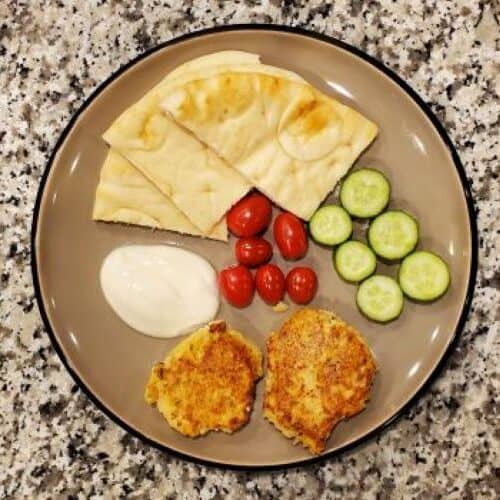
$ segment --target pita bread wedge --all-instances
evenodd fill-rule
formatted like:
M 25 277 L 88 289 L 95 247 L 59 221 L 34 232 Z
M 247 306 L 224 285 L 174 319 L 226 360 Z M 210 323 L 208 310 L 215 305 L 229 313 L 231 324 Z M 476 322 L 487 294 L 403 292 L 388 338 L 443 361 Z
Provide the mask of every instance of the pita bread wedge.
M 183 82 L 199 77 L 200 71 L 221 67 L 217 72 L 227 70 L 228 64 L 241 63 L 258 63 L 259 56 L 239 51 L 225 51 L 194 59 L 177 68 L 140 100 L 120 116 L 103 135 L 106 142 L 116 149 L 150 180 L 165 195 L 177 206 L 202 233 L 207 235 L 234 203 L 246 194 L 251 186 L 247 180 L 211 151 L 175 123 L 158 105 L 162 97 L 170 87 L 170 81 Z
M 216 155 L 213 151 L 183 130 L 161 112 L 158 106 L 159 98 L 158 94 L 153 94 L 142 100 L 140 106 L 129 109 L 118 119 L 104 135 L 105 140 L 137 168 L 165 195 L 177 206 L 202 233 L 208 234 L 234 203 L 246 194 L 251 186 L 245 178 Z
M 193 225 L 185 215 L 143 175 L 115 150 L 111 149 L 108 154 L 101 170 L 92 216 L 94 220 L 117 222 L 174 231 L 195 236 L 204 236 L 197 227 Z M 217 240 L 227 241 L 227 227 L 224 217 L 206 237 Z
M 190 60 L 177 67 L 167 75 L 166 79 L 171 79 L 176 78 L 184 74 L 199 70 L 199 69 L 212 66 L 235 64 L 259 64 L 260 60 L 260 56 L 257 54 L 241 51 L 233 50 L 228 50 L 209 54 Z
M 308 83 L 300 76 L 292 71 L 260 63 L 252 63 L 244 62 L 242 63 L 222 63 L 212 64 L 204 66 L 184 72 L 175 70 L 171 73 L 153 89 L 158 91 L 162 94 L 167 95 L 171 93 L 172 89 L 191 82 L 216 77 L 221 74 L 232 73 L 255 74 L 255 73 L 306 84 Z M 219 61 L 219 58 L 213 60 Z
M 164 195 L 138 170 L 112 147 L 104 162 L 96 195 L 93 218 L 97 220 L 135 224 L 180 232 L 197 236 L 203 235 L 175 205 L 171 200 Z M 259 55 L 238 51 L 224 51 L 207 55 L 190 61 L 178 67 L 169 74 L 167 78 L 178 77 L 184 73 L 203 67 L 226 63 L 259 63 Z M 227 242 L 227 227 L 223 218 L 206 237 Z
M 306 220 L 310 218 L 321 202 L 345 174 L 360 154 L 374 139 L 377 133 L 377 126 L 354 110 L 322 94 L 308 84 L 260 72 L 241 72 L 229 71 L 198 80 L 192 80 L 170 89 L 160 105 L 180 124 L 191 131 L 250 181 L 255 186 L 283 208 Z
M 163 99 L 176 87 L 204 77 L 209 77 L 229 71 L 235 71 L 245 73 L 259 71 L 265 74 L 276 75 L 295 80 L 303 81 L 298 75 L 288 71 L 264 65 L 247 62 L 256 56 L 246 53 L 242 60 L 244 64 L 214 64 L 222 60 L 233 61 L 240 57 L 238 52 L 231 52 L 228 58 L 225 53 L 202 57 L 197 66 L 195 60 L 185 64 L 185 69 L 178 68 L 120 116 L 103 135 L 106 142 L 115 148 L 156 185 L 205 234 L 212 228 L 238 199 L 245 195 L 251 186 L 248 180 L 177 124 L 160 106 Z

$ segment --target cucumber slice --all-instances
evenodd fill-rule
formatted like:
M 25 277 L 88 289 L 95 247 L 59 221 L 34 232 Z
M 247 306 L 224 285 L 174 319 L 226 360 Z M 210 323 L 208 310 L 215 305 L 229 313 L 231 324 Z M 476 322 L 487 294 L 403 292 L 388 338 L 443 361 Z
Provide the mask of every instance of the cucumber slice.
M 404 257 L 414 249 L 418 241 L 419 233 L 418 224 L 415 218 L 403 211 L 399 210 L 392 210 L 384 213 L 375 218 L 371 223 L 368 232 L 368 240 L 370 245 L 377 255 L 388 260 L 396 260 Z
M 403 292 L 410 298 L 422 301 L 431 301 L 436 299 L 443 295 L 447 290 L 451 281 L 448 266 L 438 255 L 427 251 L 416 251 L 405 258 L 400 267 L 398 279 Z
M 361 242 L 352 240 L 344 243 L 338 247 L 335 253 L 334 260 L 335 266 L 338 273 L 344 280 L 351 282 L 358 282 L 363 280 L 372 274 L 376 268 L 376 257 L 373 251 L 365 244 Z
M 350 216 L 342 207 L 335 205 L 326 205 L 317 210 L 309 222 L 309 230 L 313 239 L 319 243 L 332 246 L 342 243 L 348 239 L 352 233 L 352 222 Z
M 388 322 L 397 318 L 402 313 L 404 302 L 404 297 L 401 289 L 397 282 L 392 278 L 381 275 L 375 275 L 362 282 L 358 289 L 356 297 L 356 302 L 361 312 L 370 319 L 379 322 Z
M 385 176 L 379 171 L 374 169 L 364 168 L 351 173 L 343 182 L 340 192 L 340 200 L 343 207 L 353 216 L 360 218 L 368 218 L 376 216 L 386 207 L 389 202 L 391 188 L 389 183 Z

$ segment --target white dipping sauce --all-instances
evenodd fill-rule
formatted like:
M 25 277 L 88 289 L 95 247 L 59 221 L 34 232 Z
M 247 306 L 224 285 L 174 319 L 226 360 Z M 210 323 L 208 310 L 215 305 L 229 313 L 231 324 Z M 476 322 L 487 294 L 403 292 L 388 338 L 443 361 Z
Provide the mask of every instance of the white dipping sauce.
M 152 246 L 138 245 L 118 247 L 106 257 L 101 268 L 100 279 L 105 298 L 120 318 L 133 328 L 145 334 L 156 337 L 172 337 L 186 333 L 195 327 L 214 319 L 219 306 L 219 297 L 216 273 L 210 263 L 200 256 L 184 249 L 173 246 L 156 245 Z

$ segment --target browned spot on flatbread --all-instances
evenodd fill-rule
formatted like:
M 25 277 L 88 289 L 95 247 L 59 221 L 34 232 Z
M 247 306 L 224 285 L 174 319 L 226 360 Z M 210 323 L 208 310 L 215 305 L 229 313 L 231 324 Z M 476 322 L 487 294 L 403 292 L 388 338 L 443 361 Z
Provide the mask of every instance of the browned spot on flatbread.
M 300 104 L 293 112 L 288 121 L 288 130 L 294 135 L 307 137 L 315 135 L 326 127 L 331 120 L 331 118 L 334 113 L 326 103 L 317 99 L 311 99 Z

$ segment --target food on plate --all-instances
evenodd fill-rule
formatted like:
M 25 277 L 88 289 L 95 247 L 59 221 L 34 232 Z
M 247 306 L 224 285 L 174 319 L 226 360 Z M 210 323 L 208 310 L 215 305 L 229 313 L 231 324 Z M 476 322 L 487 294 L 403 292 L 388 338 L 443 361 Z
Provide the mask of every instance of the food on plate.
M 172 337 L 183 334 L 197 326 L 213 319 L 219 307 L 219 298 L 216 273 L 210 264 L 203 257 L 179 247 L 162 245 L 130 245 L 117 248 L 107 255 L 101 267 L 100 280 L 103 293 L 110 306 L 123 321 L 139 332 L 156 337 Z
M 248 306 L 252 301 L 254 295 L 255 287 L 254 278 L 248 268 L 240 264 L 231 266 L 224 269 L 219 273 L 219 286 L 222 294 L 228 303 L 236 307 L 242 308 Z
M 185 436 L 194 437 L 200 436 L 212 431 L 235 432 L 248 422 L 253 406 L 256 382 L 262 377 L 262 355 L 259 349 L 239 332 L 230 328 L 225 321 L 220 320 L 208 324 L 181 341 L 167 356 L 164 361 L 154 365 L 145 390 L 145 402 L 155 406 L 171 427 Z
M 162 193 L 140 172 L 115 150 L 111 148 L 102 167 L 96 193 L 92 216 L 94 220 L 132 224 L 173 231 L 196 236 L 204 236 L 202 232 L 181 212 L 171 200 Z M 223 241 L 228 241 L 227 229 L 225 217 L 205 237 Z
M 220 272 L 219 283 L 223 294 L 229 303 L 238 307 L 245 307 L 251 303 L 253 296 L 253 280 L 248 268 L 258 267 L 255 276 L 255 287 L 260 297 L 276 311 L 287 290 L 291 299 L 298 304 L 307 304 L 314 298 L 318 285 L 316 273 L 308 267 L 293 268 L 286 279 L 280 268 L 274 264 L 265 264 L 272 258 L 273 252 L 272 245 L 264 238 L 253 236 L 240 238 L 235 245 L 235 256 L 241 266 L 232 266 Z M 232 232 L 238 234 L 253 234 L 262 232 L 271 220 L 271 205 L 265 196 L 252 193 L 236 206 L 235 214 L 227 216 L 228 225 Z M 276 218 L 273 225 L 274 240 L 284 258 L 297 260 L 305 256 L 308 248 L 308 238 L 304 223 L 292 213 L 282 212 Z M 255 220 L 266 221 L 252 227 L 248 222 Z M 264 201 L 269 204 L 269 210 L 262 210 L 265 205 Z M 279 312 L 287 309 L 279 306 Z M 257 205 L 261 210 L 256 210 Z
M 357 290 L 356 301 L 358 307 L 363 314 L 370 319 L 379 322 L 385 323 L 394 320 L 401 314 L 404 304 L 404 299 L 402 291 L 398 283 L 391 277 L 380 275 L 374 275 L 361 283 Z
M 280 301 L 272 307 L 272 308 L 274 312 L 280 313 L 284 312 L 288 310 L 289 306 L 286 302 Z
M 334 265 L 339 275 L 345 280 L 351 282 L 359 282 L 365 279 L 374 273 L 377 265 L 376 256 L 370 247 L 359 241 L 352 240 L 344 243 L 337 248 L 334 255 Z
M 308 448 L 311 453 L 319 455 L 325 448 L 326 442 L 335 426 L 343 419 L 353 416 L 363 410 L 369 398 L 371 386 L 376 372 L 376 365 L 371 351 L 359 332 L 332 313 L 324 310 L 304 308 L 294 313 L 278 331 L 272 333 L 267 342 L 267 358 L 268 370 L 265 382 L 264 416 L 286 436 Z
M 146 177 L 135 167 L 124 158 L 117 160 L 120 155 L 114 148 L 111 148 L 102 168 L 99 184 L 97 190 L 93 218 L 97 220 L 135 224 L 176 231 L 197 236 L 205 235 L 202 231 L 194 225 L 172 200 L 164 195 L 160 196 L 161 192 L 152 182 L 145 182 Z M 196 58 L 179 66 L 167 75 L 165 82 L 201 68 L 232 64 L 258 64 L 260 59 L 258 55 L 240 51 L 223 51 Z M 227 234 L 225 220 L 221 220 L 206 236 L 213 239 L 227 240 Z
M 252 237 L 239 238 L 235 245 L 235 256 L 239 263 L 249 267 L 255 267 L 267 263 L 272 258 L 273 252 L 272 245 L 266 240 L 264 238 L 252 236 Z
M 401 264 L 398 277 L 399 283 L 404 293 L 409 297 L 416 300 L 425 301 L 431 301 L 436 299 L 443 295 L 447 290 L 451 281 L 448 267 L 441 257 L 433 253 L 426 251 L 417 251 L 404 258 Z
M 300 266 L 291 269 L 288 273 L 286 279 L 286 287 L 287 293 L 291 300 L 297 304 L 304 305 L 310 303 L 316 294 L 318 287 L 318 279 L 316 273 L 310 267 Z
M 417 220 L 407 213 L 401 210 L 390 210 L 376 217 L 371 223 L 368 230 L 368 240 L 370 245 L 376 254 L 381 257 L 388 260 L 397 260 L 403 258 L 413 250 L 417 244 L 419 236 L 419 230 Z
M 219 280 L 222 293 L 230 304 L 240 307 L 245 307 L 251 303 L 253 296 L 253 283 L 262 300 L 273 307 L 282 302 L 288 284 L 292 300 L 302 304 L 309 303 L 315 295 L 317 288 L 317 276 L 310 268 L 299 268 L 290 274 L 290 278 L 288 282 L 280 268 L 274 264 L 265 264 L 272 258 L 273 252 L 272 245 L 262 237 L 254 236 L 243 236 L 235 243 L 235 256 L 240 265 L 227 268 L 220 273 Z M 257 193 L 252 193 L 239 202 L 227 215 L 228 228 L 236 235 L 258 234 L 265 230 L 271 221 L 272 207 L 267 197 Z M 273 225 L 274 239 L 283 257 L 287 259 L 300 259 L 306 254 L 308 247 L 308 238 L 304 223 L 292 213 L 281 212 L 276 218 Z M 248 268 L 257 268 L 254 281 Z
M 116 147 L 137 168 L 142 172 L 206 235 L 221 217 L 250 187 L 248 183 L 216 155 L 180 127 L 157 105 L 173 86 L 230 71 L 243 72 L 252 72 L 256 71 L 301 82 L 302 78 L 292 72 L 259 64 L 259 55 L 238 51 L 224 51 L 197 58 L 187 62 L 170 72 L 163 80 L 132 106 L 123 112 L 106 132 L 103 137 L 112 147 Z
M 325 245 L 334 246 L 343 243 L 351 236 L 353 229 L 351 218 L 344 208 L 336 205 L 326 205 L 319 208 L 314 214 L 309 223 L 309 230 L 312 237 L 316 242 Z
M 157 188 L 164 194 L 205 234 L 209 233 L 235 202 L 248 192 L 250 185 L 246 180 L 212 151 L 181 128 L 158 107 L 162 94 L 162 85 L 168 87 L 171 81 L 177 81 L 181 78 L 190 80 L 186 75 L 190 73 L 189 67 L 176 69 L 173 77 L 169 75 L 141 99 L 121 114 L 103 135 L 104 140 L 117 150 L 154 183 Z M 244 61 L 254 60 L 254 54 L 249 58 L 232 50 L 227 59 L 237 60 L 241 55 Z M 205 57 L 202 67 L 214 62 L 219 62 L 224 55 L 218 55 L 217 59 Z M 190 61 L 194 66 L 197 61 Z
M 389 210 L 381 213 L 389 203 L 391 187 L 384 174 L 375 169 L 363 168 L 350 174 L 344 179 L 340 191 L 340 199 L 344 209 L 333 205 L 327 205 L 318 209 L 309 222 L 309 229 L 313 239 L 321 243 L 332 245 L 350 237 L 352 230 L 352 222 L 348 214 L 358 218 L 373 218 L 369 227 L 367 237 L 370 247 L 360 241 L 346 241 L 337 248 L 333 256 L 334 265 L 338 273 L 344 280 L 355 283 L 361 283 L 357 291 L 356 300 L 359 310 L 367 317 L 377 322 L 388 322 L 397 318 L 402 312 L 404 305 L 404 295 L 419 301 L 433 301 L 445 293 L 451 280 L 449 270 L 445 262 L 438 255 L 425 251 L 414 251 L 419 239 L 419 227 L 415 218 L 402 210 Z M 376 255 L 387 260 L 403 260 L 399 269 L 398 282 L 389 277 L 380 275 L 372 276 L 377 266 Z
M 190 219 L 190 221 L 204 233 L 209 233 L 234 203 L 247 193 L 251 186 L 242 176 L 221 159 L 213 152 L 175 124 L 155 107 L 156 99 L 154 94 L 149 100 L 126 110 L 103 135 L 104 139 L 124 156 L 139 170 Z
M 170 94 L 172 89 L 189 83 L 217 77 L 222 74 L 234 73 L 237 74 L 253 74 L 257 73 L 274 78 L 278 78 L 300 83 L 305 84 L 307 83 L 301 76 L 291 71 L 278 67 L 263 64 L 259 62 L 239 61 L 228 61 L 225 63 L 207 64 L 197 69 L 191 70 L 182 70 L 180 74 L 176 74 L 177 70 L 171 73 L 154 88 L 160 93 L 166 96 Z
M 230 71 L 183 83 L 177 82 L 166 93 L 160 105 L 172 115 L 176 122 L 193 132 L 197 138 L 211 148 L 264 194 L 284 209 L 308 221 L 320 203 L 346 173 L 358 156 L 374 139 L 377 133 L 377 126 L 352 109 L 321 93 L 306 83 L 264 73 L 258 67 L 253 73 Z
M 164 81 L 168 81 L 182 76 L 188 74 L 205 69 L 222 65 L 226 65 L 234 64 L 239 65 L 243 64 L 248 65 L 255 65 L 260 63 L 260 55 L 243 51 L 231 50 L 226 50 L 205 55 L 188 61 L 178 66 L 168 74 Z
M 251 237 L 263 232 L 270 224 L 272 216 L 272 206 L 269 200 L 264 196 L 258 193 L 251 193 L 236 203 L 229 211 L 226 218 L 229 230 L 236 236 L 241 237 Z
M 363 168 L 349 174 L 342 183 L 340 194 L 340 200 L 342 205 L 352 216 L 360 218 L 370 218 L 375 216 L 382 212 L 389 203 L 391 188 L 387 178 L 380 171 L 369 168 Z
M 292 260 L 296 260 L 304 257 L 307 252 L 308 246 L 308 238 L 306 230 L 302 221 L 292 213 L 284 212 L 276 216 L 273 226 L 273 235 L 280 252 L 285 259 Z
M 165 103 L 172 102 L 172 96 L 184 88 L 197 89 L 192 96 L 196 101 L 208 97 L 210 103 L 204 111 L 224 115 L 224 127 L 234 112 L 240 119 L 238 107 L 250 97 L 252 112 L 265 103 L 264 115 L 280 127 L 276 139 L 268 136 L 274 126 L 261 119 L 253 128 L 255 137 L 249 141 L 250 130 L 239 119 L 226 139 L 235 155 L 241 145 L 243 157 L 249 150 L 254 167 L 258 162 L 267 173 L 261 172 L 272 191 L 278 183 L 284 193 L 292 185 L 291 192 L 284 197 L 292 202 L 299 195 L 304 199 L 317 198 L 318 181 L 326 169 L 337 177 L 376 136 L 376 127 L 357 113 L 318 92 L 298 75 L 286 70 L 261 64 L 258 55 L 240 51 L 223 51 L 188 61 L 174 69 L 158 84 L 119 116 L 102 136 L 111 147 L 104 167 L 96 198 L 95 219 L 140 224 L 223 240 L 227 238 L 222 218 L 255 185 L 260 186 L 239 170 L 238 166 L 226 161 L 215 151 L 190 133 L 173 117 Z M 240 203 L 248 205 L 264 204 L 264 223 L 259 212 L 247 222 L 237 220 L 234 209 L 228 215 L 229 225 L 238 236 L 252 236 L 263 231 L 270 221 L 271 207 L 269 200 L 257 193 Z M 207 95 L 205 83 L 226 81 L 226 76 L 234 83 L 233 92 L 227 94 L 222 107 L 217 106 L 221 88 L 216 85 L 214 99 Z M 121 157 L 128 165 L 121 170 L 109 168 L 109 158 Z M 329 158 L 329 163 L 308 165 L 318 156 Z M 266 143 L 270 140 L 278 149 L 276 159 Z M 202 112 L 198 119 L 213 119 L 210 113 L 204 118 Z M 303 175 L 314 177 L 315 182 L 308 182 Z M 160 193 L 164 196 L 166 208 L 162 207 Z M 323 191 L 325 183 L 323 178 L 318 188 Z M 253 147 L 258 155 L 265 154 L 263 158 L 254 157 Z M 301 183 L 298 190 L 290 180 Z M 291 168 L 285 172 L 282 167 L 287 165 Z M 135 195 L 140 192 L 140 205 Z M 246 88 L 252 95 L 244 96 Z M 174 213 L 167 218 L 163 212 Z M 134 182 L 133 194 L 129 187 Z
M 259 295 L 267 304 L 275 306 L 282 301 L 285 293 L 285 276 L 279 267 L 273 264 L 267 264 L 258 268 L 255 278 L 256 289 Z

